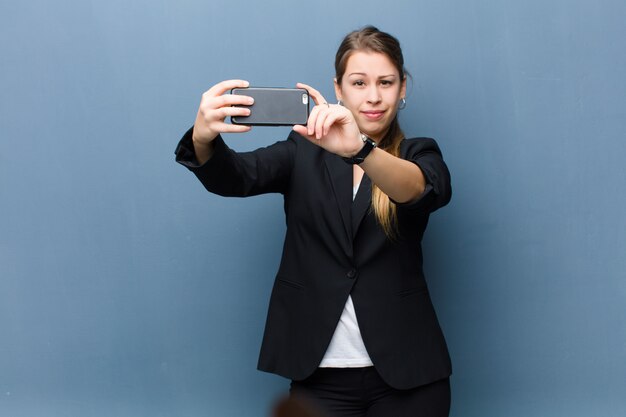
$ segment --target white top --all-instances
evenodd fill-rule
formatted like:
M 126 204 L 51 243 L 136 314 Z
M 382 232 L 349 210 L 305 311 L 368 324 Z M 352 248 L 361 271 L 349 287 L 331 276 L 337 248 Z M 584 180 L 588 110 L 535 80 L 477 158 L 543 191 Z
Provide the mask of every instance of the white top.
M 354 307 L 351 296 L 349 296 L 333 336 L 325 354 L 319 366 L 329 368 L 352 368 L 374 366 L 364 345 L 358 324 Z M 353 200 L 355 199 L 360 183 L 353 188 Z

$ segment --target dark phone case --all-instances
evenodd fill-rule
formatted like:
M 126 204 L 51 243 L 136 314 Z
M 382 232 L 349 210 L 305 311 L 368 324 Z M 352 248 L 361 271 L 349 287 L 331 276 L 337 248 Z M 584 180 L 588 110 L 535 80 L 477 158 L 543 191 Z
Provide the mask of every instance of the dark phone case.
M 237 116 L 231 117 L 231 122 L 235 124 L 259 126 L 291 126 L 297 124 L 306 125 L 309 114 L 309 103 L 310 99 L 308 93 L 305 89 L 287 88 L 249 87 L 251 88 L 236 88 L 231 90 L 231 94 L 246 95 L 254 98 L 254 104 L 250 106 L 251 112 L 250 116 L 245 117 Z

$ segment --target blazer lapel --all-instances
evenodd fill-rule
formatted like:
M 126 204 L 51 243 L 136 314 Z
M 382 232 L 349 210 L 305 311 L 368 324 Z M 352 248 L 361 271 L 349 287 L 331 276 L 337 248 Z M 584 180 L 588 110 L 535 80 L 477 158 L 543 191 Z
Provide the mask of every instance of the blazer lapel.
M 341 217 L 343 222 L 347 240 L 349 244 L 348 254 L 351 254 L 352 240 L 351 215 L 352 199 L 352 186 L 353 174 L 352 166 L 348 165 L 338 156 L 331 153 L 327 152 L 325 156 L 325 164 L 329 173 L 334 195 L 337 202 Z
M 364 174 L 352 206 L 351 215 L 351 221 L 352 239 L 356 236 L 359 226 L 367 212 L 369 211 L 371 204 L 371 181 L 368 176 Z

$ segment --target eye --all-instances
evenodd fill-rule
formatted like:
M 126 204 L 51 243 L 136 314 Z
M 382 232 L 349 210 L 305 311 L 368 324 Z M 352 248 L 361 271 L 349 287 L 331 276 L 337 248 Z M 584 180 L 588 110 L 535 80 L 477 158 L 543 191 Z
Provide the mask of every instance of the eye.
M 365 84 L 363 80 L 355 80 L 353 83 L 353 85 L 358 86 L 364 86 Z
M 393 85 L 393 80 L 381 80 L 381 82 L 380 82 L 382 86 L 389 86 Z

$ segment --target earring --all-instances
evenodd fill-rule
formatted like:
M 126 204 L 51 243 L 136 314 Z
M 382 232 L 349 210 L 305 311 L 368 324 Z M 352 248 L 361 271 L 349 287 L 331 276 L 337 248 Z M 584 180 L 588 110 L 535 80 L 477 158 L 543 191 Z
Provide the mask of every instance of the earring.
M 341 106 L 343 106 L 343 104 L 342 100 L 338 100 L 337 104 Z
M 406 100 L 403 96 L 403 98 L 401 98 L 400 103 L 398 107 L 399 110 L 401 110 L 405 108 L 406 106 Z

